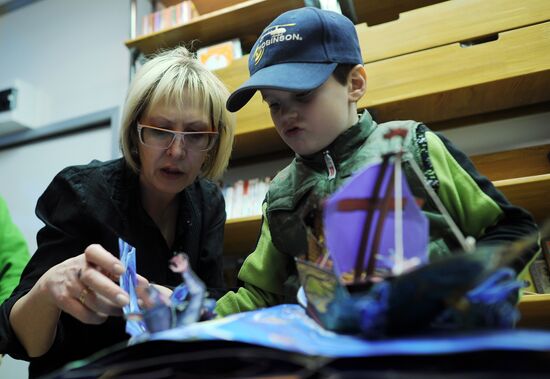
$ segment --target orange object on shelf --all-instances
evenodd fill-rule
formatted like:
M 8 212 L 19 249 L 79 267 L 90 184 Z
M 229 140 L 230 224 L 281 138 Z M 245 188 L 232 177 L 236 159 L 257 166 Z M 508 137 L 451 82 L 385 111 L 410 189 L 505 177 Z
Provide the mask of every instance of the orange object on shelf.
M 228 66 L 234 60 L 242 56 L 242 52 L 239 40 L 237 39 L 232 40 L 202 48 L 197 51 L 197 55 L 200 61 L 204 64 L 211 70 L 217 70 Z

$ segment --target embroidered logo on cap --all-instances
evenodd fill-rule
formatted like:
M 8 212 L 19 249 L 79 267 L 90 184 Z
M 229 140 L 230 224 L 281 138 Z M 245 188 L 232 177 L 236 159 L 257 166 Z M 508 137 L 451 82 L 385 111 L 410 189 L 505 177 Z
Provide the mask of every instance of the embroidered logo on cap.
M 295 40 L 302 41 L 302 36 L 298 33 L 288 33 L 286 28 L 295 26 L 296 22 L 291 24 L 275 25 L 265 29 L 263 34 L 259 38 L 260 41 L 262 41 L 256 48 L 253 54 L 254 60 L 254 64 L 256 65 L 259 63 L 263 56 L 266 48 L 273 44 L 288 41 Z M 263 39 L 267 37 L 267 39 Z

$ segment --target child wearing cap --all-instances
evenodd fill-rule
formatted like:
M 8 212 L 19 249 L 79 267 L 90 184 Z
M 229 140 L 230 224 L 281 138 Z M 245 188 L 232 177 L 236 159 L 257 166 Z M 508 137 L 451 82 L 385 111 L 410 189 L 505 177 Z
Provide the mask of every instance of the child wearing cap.
M 480 175 L 466 156 L 442 136 L 430 131 L 424 124 L 414 121 L 399 121 L 377 124 L 366 110 L 358 115 L 357 103 L 366 92 L 367 80 L 355 27 L 349 19 L 334 12 L 308 7 L 286 12 L 275 19 L 263 32 L 252 49 L 249 59 L 250 78 L 228 98 L 227 109 L 234 112 L 243 107 L 258 89 L 269 108 L 276 130 L 284 141 L 296 154 L 294 160 L 274 178 L 264 202 L 261 234 L 254 252 L 246 258 L 238 277 L 245 284 L 235 292 L 229 292 L 218 301 L 216 311 L 221 316 L 287 302 L 295 303 L 299 285 L 294 257 L 303 255 L 308 249 L 304 219 L 314 212 L 319 200 L 331 194 L 356 172 L 368 165 L 379 161 L 388 143 L 383 136 L 394 127 L 408 131 L 403 143 L 421 169 L 429 185 L 435 190 L 453 219 L 464 234 L 475 237 L 479 244 L 504 244 L 536 232 L 536 225 L 529 213 L 510 204 L 488 179 Z M 430 223 L 430 260 L 450 254 L 460 246 L 435 204 L 427 200 L 422 209 Z M 405 174 L 414 194 L 424 199 L 430 199 L 404 162 Z M 520 272 L 537 251 L 533 248 L 512 264 L 516 272 Z

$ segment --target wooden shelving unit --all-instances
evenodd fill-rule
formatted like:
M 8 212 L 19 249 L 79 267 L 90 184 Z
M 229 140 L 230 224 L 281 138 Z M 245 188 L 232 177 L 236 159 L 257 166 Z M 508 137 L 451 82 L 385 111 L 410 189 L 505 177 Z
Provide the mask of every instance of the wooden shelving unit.
M 547 200 L 550 193 L 550 174 L 539 175 L 519 178 L 503 180 L 494 182 L 495 187 L 504 193 L 504 194 L 513 204 L 524 208 L 531 212 L 535 220 L 542 222 L 550 217 L 550 201 Z
M 456 43 L 366 64 L 366 71 L 369 78 L 367 94 L 359 103 L 359 107 L 371 109 L 375 112 L 377 119 L 382 122 L 394 119 L 415 119 L 428 123 L 435 122 L 549 101 L 550 95 L 550 21 L 500 33 L 498 40 L 467 47 L 462 47 Z
M 407 11 L 424 7 L 444 1 L 445 0 L 393 0 L 375 1 L 353 0 L 357 20 L 356 23 L 366 23 L 369 25 L 374 25 L 388 22 L 400 18 L 400 14 Z
M 379 122 L 397 119 L 415 119 L 429 124 L 541 103 L 550 101 L 550 42 L 550 16 L 550 1 L 534 0 L 519 3 L 513 0 L 462 0 L 443 2 L 430 7 L 417 9 L 401 14 L 399 20 L 371 27 L 361 24 L 356 26 L 362 46 L 368 79 L 368 90 L 358 107 L 371 110 Z M 239 158 L 258 155 L 258 141 L 262 141 L 261 153 L 268 153 L 285 148 L 275 131 L 268 113 L 258 93 L 252 99 L 237 115 L 237 131 L 234 157 Z M 246 55 L 226 68 L 215 72 L 232 91 L 248 78 Z M 470 45 L 475 41 L 492 35 L 496 40 Z
M 240 38 L 246 41 L 254 41 L 273 18 L 287 10 L 304 6 L 304 0 L 249 0 L 238 4 L 199 16 L 188 23 L 161 31 L 136 38 L 125 42 L 127 48 L 135 48 L 144 54 L 150 54 L 161 48 L 171 48 L 183 43 L 197 40 L 200 46 L 204 46 L 234 38 Z
M 547 21 L 550 13 L 550 3 L 545 0 L 531 0 L 520 2 L 513 0 L 469 0 L 447 1 L 434 7 L 422 7 L 410 8 L 415 2 L 422 3 L 441 3 L 441 1 L 415 0 L 393 0 L 381 2 L 358 1 L 357 9 L 369 10 L 375 7 L 387 7 L 394 3 L 395 9 L 403 12 L 394 21 L 372 26 L 368 22 L 357 24 L 357 30 L 360 43 L 364 48 L 362 52 L 365 64 L 394 57 L 456 43 L 471 44 L 489 37 L 497 37 L 499 33 Z
M 475 156 L 471 158 L 479 172 L 491 179 L 496 187 L 514 204 L 522 207 L 530 211 L 538 222 L 550 217 L 550 202 L 546 199 L 550 191 L 550 145 L 547 144 L 489 154 Z
M 493 181 L 500 181 L 512 178 L 519 178 L 529 176 L 543 175 L 550 173 L 550 144 L 545 144 L 495 153 L 472 156 L 471 159 L 480 173 L 486 176 Z

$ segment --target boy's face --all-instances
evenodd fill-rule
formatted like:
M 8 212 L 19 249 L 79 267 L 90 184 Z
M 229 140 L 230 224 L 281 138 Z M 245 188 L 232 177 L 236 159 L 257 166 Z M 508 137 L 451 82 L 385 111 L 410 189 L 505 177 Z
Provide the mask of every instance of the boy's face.
M 309 155 L 320 151 L 329 145 L 339 135 L 357 121 L 357 114 L 355 108 L 350 106 L 348 86 L 341 84 L 331 75 L 327 81 L 320 87 L 311 91 L 299 93 L 269 89 L 260 90 L 264 100 L 270 108 L 271 117 L 280 136 L 291 149 L 300 155 Z

